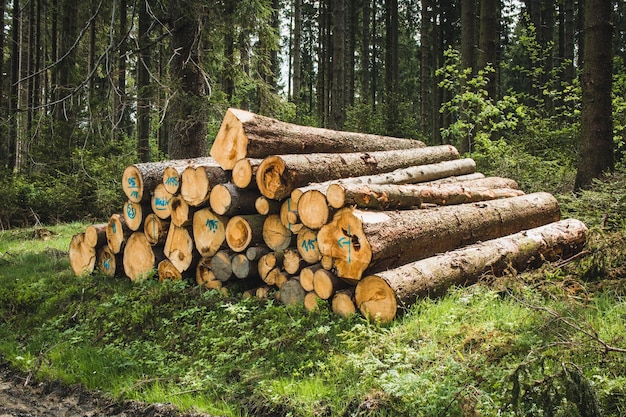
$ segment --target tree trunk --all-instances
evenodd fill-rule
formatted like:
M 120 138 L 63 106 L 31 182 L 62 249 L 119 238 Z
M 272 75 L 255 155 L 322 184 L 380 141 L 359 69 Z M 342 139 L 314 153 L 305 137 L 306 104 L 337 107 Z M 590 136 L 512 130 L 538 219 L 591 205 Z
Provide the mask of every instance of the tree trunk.
M 496 83 L 497 59 L 498 35 L 498 16 L 500 9 L 499 4 L 501 0 L 480 0 L 480 29 L 478 66 L 481 70 L 490 64 L 495 71 L 486 75 L 489 79 L 486 89 L 488 93 L 489 98 L 496 100 L 497 87 Z
M 345 62 L 344 58 L 345 50 L 345 0 L 333 0 L 331 3 L 333 7 L 332 18 L 332 65 L 331 102 L 331 114 L 329 126 L 333 129 L 342 129 L 345 119 Z
M 398 303 L 403 306 L 411 305 L 418 297 L 441 296 L 450 286 L 471 284 L 477 281 L 484 273 L 500 274 L 512 268 L 517 271 L 536 266 L 545 261 L 551 261 L 576 254 L 583 248 L 586 240 L 587 228 L 582 222 L 574 219 L 567 219 L 499 238 L 482 242 L 463 248 L 424 259 L 366 277 L 356 285 L 356 302 L 363 315 L 385 322 L 391 321 L 395 318 Z
M 454 147 L 447 145 L 391 151 L 381 151 L 361 153 L 318 154 L 296 155 L 276 155 L 265 158 L 258 169 L 256 179 L 261 194 L 271 199 L 282 199 L 290 195 L 294 188 L 300 187 L 310 183 L 327 181 L 333 179 L 378 174 L 392 171 L 396 169 L 454 159 L 459 157 L 458 151 Z
M 137 65 L 137 101 L 136 105 L 137 129 L 137 148 L 139 159 L 144 162 L 151 161 L 150 142 L 150 110 L 151 94 L 150 79 L 151 57 L 151 46 L 152 42 L 149 34 L 151 19 L 147 11 L 146 2 L 138 2 L 138 36 L 137 40 L 139 49 Z
M 229 219 L 225 217 L 217 215 L 207 208 L 203 208 L 194 213 L 193 220 L 193 233 L 195 245 L 202 257 L 210 257 L 215 255 L 219 249 L 225 246 L 226 232 L 226 226 Z
M 182 179 L 180 189 L 180 193 L 190 206 L 198 206 L 209 200 L 211 188 L 218 184 L 227 183 L 230 179 L 229 173 L 223 170 L 213 158 L 201 158 L 196 160 L 185 169 L 181 176 Z
M 250 188 L 257 189 L 255 178 L 258 167 L 262 160 L 255 158 L 242 158 L 235 162 L 232 169 L 232 177 L 231 181 L 239 188 L 244 189 Z
M 300 93 L 302 76 L 301 66 L 302 24 L 302 0 L 294 0 L 294 16 L 293 49 L 293 93 L 292 91 L 293 102 L 298 106 L 301 100 Z
M 333 130 L 292 124 L 238 109 L 229 108 L 211 148 L 211 155 L 223 169 L 231 170 L 237 161 L 244 158 L 264 158 L 272 155 L 283 154 L 328 153 L 336 153 L 366 151 L 377 151 L 395 149 L 408 149 L 426 146 L 422 142 L 411 139 L 405 139 L 369 134 Z
M 157 185 L 163 183 L 163 177 L 166 168 L 171 165 L 172 161 L 162 161 L 160 162 L 153 162 L 134 164 L 125 168 L 122 177 L 122 187 L 125 194 L 131 202 L 138 203 L 150 201 L 151 193 Z
M 263 225 L 265 220 L 265 216 L 254 214 L 248 215 L 240 215 L 232 217 L 227 223 L 225 232 L 227 245 L 235 252 L 242 252 L 246 250 L 248 246 L 258 244 L 263 242 Z
M 318 242 L 321 254 L 332 257 L 334 266 L 339 277 L 354 281 L 360 280 L 364 272 L 372 273 L 391 268 L 478 241 L 496 238 L 558 220 L 560 215 L 558 201 L 549 193 L 535 193 L 518 197 L 454 206 L 444 206 L 426 210 L 416 210 L 373 212 L 356 211 L 350 208 L 341 209 L 334 217 L 332 222 L 321 228 L 318 234 Z
M 258 191 L 237 188 L 233 183 L 216 184 L 211 190 L 209 198 L 209 202 L 212 210 L 218 215 L 231 216 L 238 214 L 254 214 L 256 211 L 255 203 L 259 195 Z

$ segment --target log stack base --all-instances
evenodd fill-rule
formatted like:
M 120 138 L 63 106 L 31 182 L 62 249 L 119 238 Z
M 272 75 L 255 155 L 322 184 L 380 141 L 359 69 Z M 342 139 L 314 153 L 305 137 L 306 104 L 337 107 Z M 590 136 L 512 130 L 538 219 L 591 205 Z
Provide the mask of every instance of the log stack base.
M 415 303 L 416 298 L 441 295 L 451 286 L 475 283 L 486 272 L 497 274 L 510 269 L 521 270 L 581 252 L 586 241 L 587 227 L 576 219 L 561 220 L 557 201 L 548 193 L 523 194 L 513 179 L 484 176 L 477 172 L 474 160 L 460 157 L 454 146 L 426 146 L 419 141 L 334 131 L 290 124 L 236 109 L 229 109 L 211 151 L 212 157 L 129 165 L 122 175 L 122 186 L 127 198 L 105 224 L 92 225 L 71 239 L 69 251 L 70 264 L 75 275 L 85 276 L 96 271 L 109 277 L 124 276 L 135 282 L 151 277 L 161 281 L 194 278 L 197 284 L 208 289 L 246 288 L 241 297 L 278 298 L 284 305 L 301 305 L 313 312 L 325 305 L 342 318 L 358 313 L 384 324 L 396 319 L 399 308 Z

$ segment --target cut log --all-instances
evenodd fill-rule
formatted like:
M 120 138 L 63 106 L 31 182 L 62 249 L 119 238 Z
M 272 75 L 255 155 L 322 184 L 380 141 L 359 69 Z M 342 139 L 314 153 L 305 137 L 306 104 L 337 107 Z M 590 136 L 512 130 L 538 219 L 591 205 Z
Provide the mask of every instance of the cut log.
M 273 268 L 263 280 L 266 284 L 276 286 L 279 290 L 283 284 L 289 280 L 289 276 L 280 268 Z
M 321 257 L 321 254 L 319 250 L 317 239 L 317 231 L 312 230 L 304 227 L 297 233 L 297 242 L 296 246 L 301 256 L 304 261 L 310 264 L 314 264 L 320 261 Z
M 496 189 L 500 188 L 519 189 L 518 183 L 513 179 L 501 177 L 485 177 L 484 175 L 476 178 L 467 176 L 457 177 L 451 177 L 435 181 L 427 182 L 420 184 L 426 186 L 439 186 L 455 184 L 466 187 L 479 187 Z
M 94 270 L 96 262 L 96 258 L 97 252 L 95 246 L 85 243 L 85 233 L 83 232 L 74 235 L 71 239 L 68 252 L 69 256 L 70 265 L 75 275 L 90 275 Z
M 172 197 L 170 201 L 170 206 L 171 214 L 170 212 L 171 223 L 179 227 L 186 227 L 192 225 L 193 221 L 193 217 L 198 208 L 190 207 L 186 201 L 179 195 Z
M 182 173 L 191 162 L 190 160 L 180 160 L 178 161 L 173 161 L 165 168 L 162 181 L 165 187 L 166 191 L 173 195 L 175 195 L 179 193 L 182 180 Z
M 151 246 L 143 232 L 133 232 L 129 238 L 126 244 L 123 256 L 123 268 L 126 275 L 132 281 L 141 281 L 154 275 L 156 265 L 163 259 L 162 252 L 156 247 Z
M 292 306 L 304 303 L 305 292 L 300 283 L 297 279 L 289 279 L 288 281 L 284 282 L 280 288 L 280 301 L 284 304 L 288 306 Z
M 310 292 L 314 291 L 314 276 L 316 271 L 323 267 L 319 264 L 315 264 L 304 268 L 300 271 L 299 277 L 301 285 L 305 291 Z
M 302 196 L 298 199 L 297 212 L 300 220 L 304 226 L 310 229 L 317 230 L 327 223 L 331 214 L 325 195 L 319 191 L 315 190 L 311 190 L 302 194 Z
M 84 242 L 87 245 L 95 248 L 99 248 L 107 244 L 106 231 L 108 224 L 106 223 L 102 223 L 100 224 L 90 225 L 86 227 L 85 231 Z
M 184 227 L 181 227 L 171 224 L 168 233 L 164 248 L 165 255 L 180 272 L 183 272 L 190 268 L 198 258 L 194 249 L 194 242 L 188 228 Z
M 170 203 L 173 195 L 168 192 L 167 191 L 162 183 L 161 183 L 156 186 L 152 192 L 151 203 L 152 210 L 158 217 L 162 219 L 166 219 L 170 218 L 171 212 L 171 207 Z
M 238 188 L 232 183 L 225 183 L 223 184 L 216 184 L 211 190 L 209 200 L 211 209 L 218 215 L 232 216 L 238 214 L 252 214 L 256 212 L 255 203 L 259 195 L 256 191 Z
M 523 196 L 455 206 L 444 206 L 426 210 L 415 210 L 368 212 L 345 208 L 338 211 L 332 222 L 321 228 L 317 236 L 319 248 L 323 256 L 331 257 L 337 276 L 357 282 L 366 270 L 373 273 L 392 268 L 479 241 L 496 238 L 558 220 L 560 216 L 558 201 L 549 193 L 536 193 Z
M 334 153 L 385 150 L 394 149 L 406 149 L 425 146 L 423 142 L 409 139 L 402 139 L 369 134 L 337 131 L 326 129 L 295 125 L 234 108 L 229 108 L 224 117 L 220 128 L 213 143 L 210 153 L 225 170 L 233 169 L 235 162 L 246 157 L 263 158 L 273 154 L 288 154 L 330 152 Z
M 258 262 L 258 269 L 259 275 L 264 282 L 270 271 L 276 268 L 281 268 L 284 257 L 283 252 L 269 252 L 261 257 Z
M 296 248 L 287 248 L 283 251 L 284 255 L 283 268 L 287 274 L 294 275 L 299 274 L 300 271 L 306 264 L 300 255 Z
M 150 212 L 149 207 L 147 204 L 136 203 L 129 200 L 124 203 L 123 210 L 123 214 L 125 222 L 128 228 L 133 231 L 139 231 L 143 225 L 144 217 Z
M 287 198 L 283 200 L 280 209 L 280 219 L 282 224 L 293 233 L 296 234 L 300 231 L 303 226 L 299 219 L 297 208 L 297 203 L 294 203 L 293 198 Z
M 321 298 L 325 300 L 330 299 L 336 290 L 345 288 L 347 286 L 346 282 L 337 277 L 334 273 L 322 268 L 315 271 L 313 279 L 313 284 L 315 293 Z
M 164 245 L 170 225 L 170 222 L 165 220 L 160 219 L 155 213 L 149 213 L 144 222 L 144 233 L 147 237 L 148 241 L 152 246 L 159 245 Z
M 535 267 L 545 261 L 553 261 L 563 257 L 569 257 L 579 252 L 584 246 L 587 234 L 587 228 L 580 220 L 566 219 L 528 230 L 475 244 L 414 262 L 366 277 L 356 285 L 356 301 L 359 308 L 364 315 L 388 322 L 395 318 L 398 304 L 406 306 L 414 303 L 417 297 L 440 296 L 451 286 L 471 284 L 487 273 L 498 275 L 509 269 L 521 271 L 529 267 Z
M 169 259 L 165 259 L 158 263 L 157 269 L 158 279 L 160 283 L 166 280 L 181 280 L 183 277 L 182 273 L 175 267 Z
M 201 258 L 196 267 L 196 283 L 208 289 L 217 289 L 222 288 L 222 282 L 217 279 L 210 266 L 211 264 L 211 258 L 203 257 L 205 258 Z
M 227 223 L 225 232 L 226 236 L 226 242 L 231 249 L 236 252 L 243 252 L 251 245 L 255 245 L 263 242 L 263 224 L 266 217 L 258 214 L 252 214 L 248 215 L 240 215 L 232 217 Z
M 114 254 L 106 244 L 98 249 L 97 253 L 96 260 L 97 269 L 103 274 L 110 277 L 119 276 L 124 276 L 123 263 L 123 254 Z
M 351 316 L 357 312 L 355 304 L 353 300 L 354 296 L 354 292 L 353 289 L 344 289 L 335 293 L 332 300 L 331 307 L 333 312 L 345 318 L 347 318 Z
M 319 310 L 319 304 L 323 303 L 322 302 L 322 299 L 318 297 L 316 293 L 314 292 L 306 292 L 303 301 L 305 309 L 310 312 L 314 312 Z
M 287 228 L 281 222 L 280 216 L 276 214 L 267 216 L 263 224 L 263 241 L 268 247 L 274 251 L 281 251 L 285 249 L 295 242 L 295 235 Z
M 123 216 L 119 214 L 113 214 L 110 218 L 106 230 L 107 244 L 114 254 L 120 253 L 126 242 L 132 232 L 126 225 Z
M 195 245 L 199 253 L 204 257 L 211 257 L 221 248 L 225 246 L 226 232 L 226 226 L 229 219 L 225 217 L 216 215 L 208 208 L 204 208 L 195 212 L 193 218 L 193 233 Z
M 188 166 L 183 172 L 181 176 L 180 194 L 190 206 L 197 207 L 208 201 L 211 188 L 218 184 L 227 183 L 230 179 L 230 174 L 222 169 L 212 158 L 207 158 L 199 161 L 197 159 L 193 164 Z
M 258 261 L 261 257 L 270 252 L 270 248 L 265 245 L 258 245 L 256 246 L 250 246 L 250 247 L 246 249 L 246 257 L 251 261 Z
M 233 275 L 232 264 L 232 260 L 234 253 L 229 250 L 220 250 L 212 257 L 211 262 L 211 269 L 214 273 L 216 278 L 217 279 L 222 282 L 228 281 Z
M 290 155 L 276 155 L 265 158 L 259 166 L 256 177 L 257 183 L 260 193 L 268 198 L 280 200 L 289 196 L 293 189 L 315 182 L 323 182 L 333 179 L 378 174 L 392 171 L 399 168 L 405 168 L 410 166 L 421 165 L 459 158 L 458 150 L 449 145 L 443 145 L 397 151 L 382 151 L 363 153 L 353 153 L 331 154 L 327 153 Z
M 259 196 L 255 201 L 254 206 L 258 214 L 264 215 L 275 214 L 280 213 L 281 205 L 282 205 L 280 201 L 267 199 L 267 198 L 263 196 Z
M 251 188 L 252 189 L 257 189 L 256 181 L 255 178 L 258 167 L 262 161 L 261 159 L 245 158 L 236 161 L 232 169 L 232 181 L 238 188 L 245 189 Z
M 162 184 L 163 180 L 163 174 L 166 168 L 171 165 L 171 161 L 140 163 L 128 166 L 124 171 L 122 177 L 122 187 L 124 192 L 130 201 L 137 203 L 149 201 L 151 192 L 158 184 Z
M 231 262 L 231 266 L 232 272 L 234 276 L 240 279 L 246 279 L 251 278 L 258 277 L 258 262 L 249 260 L 245 254 L 240 253 L 233 256 Z

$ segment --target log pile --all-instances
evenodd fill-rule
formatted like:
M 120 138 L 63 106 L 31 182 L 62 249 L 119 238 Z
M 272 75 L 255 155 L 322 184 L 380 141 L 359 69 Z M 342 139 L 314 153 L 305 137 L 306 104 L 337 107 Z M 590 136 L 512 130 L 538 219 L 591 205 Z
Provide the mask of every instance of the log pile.
M 112 214 L 108 223 L 91 226 L 71 239 L 69 254 L 71 267 L 76 275 L 90 274 L 97 270 L 109 276 L 125 276 L 134 282 L 156 275 L 159 280 L 191 278 L 206 288 L 227 288 L 241 292 L 241 296 L 278 297 L 285 305 L 300 304 L 313 311 L 326 304 L 339 315 L 348 316 L 359 311 L 365 316 L 384 322 L 392 321 L 400 308 L 410 304 L 418 297 L 442 294 L 450 286 L 474 282 L 485 272 L 499 273 L 510 268 L 520 270 L 580 252 L 586 240 L 586 226 L 575 219 L 561 220 L 557 200 L 548 193 L 524 194 L 512 179 L 486 176 L 476 172 L 474 160 L 460 156 L 452 145 L 428 146 L 414 140 L 335 131 L 290 124 L 237 109 L 229 109 L 213 144 L 210 157 L 130 165 L 124 172 L 121 185 L 127 197 L 122 213 Z

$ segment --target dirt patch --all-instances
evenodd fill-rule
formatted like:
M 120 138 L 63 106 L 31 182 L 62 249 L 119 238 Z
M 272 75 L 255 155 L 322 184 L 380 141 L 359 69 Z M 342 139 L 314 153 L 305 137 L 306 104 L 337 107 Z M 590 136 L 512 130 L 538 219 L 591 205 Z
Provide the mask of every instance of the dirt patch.
M 0 363 L 0 417 L 55 417 L 78 416 L 89 417 L 93 416 L 146 417 L 212 417 L 206 414 L 199 414 L 181 413 L 169 404 L 148 404 L 131 401 L 116 401 L 98 393 L 88 391 L 79 386 L 70 386 L 57 382 L 35 381 L 31 378 L 14 370 L 6 364 Z

